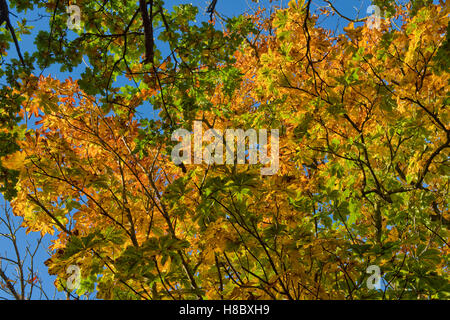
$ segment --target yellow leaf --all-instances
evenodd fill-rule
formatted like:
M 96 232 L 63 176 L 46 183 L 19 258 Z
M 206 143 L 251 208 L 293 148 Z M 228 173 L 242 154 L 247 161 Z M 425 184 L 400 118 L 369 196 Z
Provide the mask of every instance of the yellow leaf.
M 27 156 L 25 152 L 21 151 L 18 151 L 12 154 L 1 158 L 1 163 L 4 168 L 12 170 L 20 170 L 24 165 L 24 161 L 26 157 Z

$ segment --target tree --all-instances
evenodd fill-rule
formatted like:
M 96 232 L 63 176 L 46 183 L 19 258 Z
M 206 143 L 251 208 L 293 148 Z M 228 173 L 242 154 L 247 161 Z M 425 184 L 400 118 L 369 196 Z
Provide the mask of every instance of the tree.
M 25 245 L 20 233 L 23 232 L 23 228 L 16 223 L 10 209 L 5 206 L 1 208 L 3 213 L 0 216 L 0 235 L 2 242 L 2 251 L 6 250 L 0 254 L 0 283 L 1 299 L 7 299 L 12 298 L 18 300 L 32 299 L 37 297 L 42 298 L 49 298 L 43 288 L 41 278 L 36 267 L 35 257 L 41 245 L 42 237 L 38 238 L 34 241 L 33 246 L 29 243 Z M 9 245 L 13 254 L 8 254 Z
M 50 273 L 58 276 L 57 287 L 63 290 L 69 265 L 79 265 L 82 279 L 78 294 L 95 291 L 100 299 L 448 299 L 448 169 L 450 132 L 448 126 L 448 56 L 448 6 L 412 3 L 397 5 L 383 1 L 390 14 L 376 30 L 362 22 L 352 22 L 338 35 L 318 25 L 318 16 L 312 13 L 311 1 L 290 3 L 267 18 L 263 9 L 248 17 L 216 18 L 227 25 L 221 31 L 213 21 L 193 24 L 198 9 L 182 4 L 169 13 L 161 0 L 114 6 L 117 1 L 83 4 L 84 28 L 73 41 L 68 41 L 62 15 L 63 3 L 50 1 L 45 5 L 54 12 L 51 32 L 41 32 L 37 39 L 39 54 L 35 56 L 42 68 L 55 62 L 72 71 L 86 54 L 90 64 L 79 80 L 26 76 L 20 96 L 22 117 L 37 116 L 38 128 L 29 128 L 17 142 L 19 149 L 2 158 L 3 167 L 18 173 L 18 181 L 12 205 L 15 214 L 23 217 L 28 230 L 59 235 L 51 247 L 54 253 L 47 263 Z M 260 176 L 261 165 L 184 164 L 181 169 L 170 158 L 175 143 L 170 136 L 177 129 L 193 130 L 194 121 L 201 121 L 203 129 L 280 129 L 280 169 L 274 176 Z M 379 291 L 367 288 L 369 266 L 379 266 L 384 284 Z M 139 119 L 137 108 L 148 102 L 160 115 L 153 119 Z M 125 75 L 135 86 L 115 86 L 120 75 Z M 169 45 L 164 59 L 157 46 L 163 42 Z

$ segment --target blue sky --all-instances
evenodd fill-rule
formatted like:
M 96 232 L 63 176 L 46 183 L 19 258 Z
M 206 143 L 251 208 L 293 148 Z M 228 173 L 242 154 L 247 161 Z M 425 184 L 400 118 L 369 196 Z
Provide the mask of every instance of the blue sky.
M 22 53 L 27 51 L 32 52 L 36 51 L 36 47 L 34 43 L 34 38 L 40 30 L 48 30 L 49 13 L 41 12 L 45 17 L 37 20 L 39 12 L 28 12 L 26 17 L 30 25 L 34 25 L 31 35 L 23 36 L 20 42 Z M 228 16 L 238 15 L 246 12 L 251 14 L 257 5 L 250 0 L 219 0 L 215 9 L 223 15 Z M 51 237 L 47 236 L 44 240 L 42 248 L 37 254 L 35 262 L 36 268 L 44 283 L 44 288 L 50 298 L 53 298 L 54 291 L 53 282 L 55 278 L 47 274 L 47 269 L 43 263 L 49 256 L 45 249 L 48 245 Z M 366 11 L 371 3 L 367 0 L 338 0 L 334 2 L 337 9 L 347 16 L 354 18 L 358 17 L 361 18 L 367 16 Z M 45 76 L 50 74 L 58 79 L 63 80 L 69 76 L 76 80 L 85 67 L 82 63 L 78 69 L 71 72 L 60 72 L 58 66 L 55 65 L 43 71 L 43 75 Z M 166 7 L 184 3 L 191 3 L 199 7 L 199 20 L 208 20 L 209 16 L 205 11 L 211 1 L 207 0 L 193 0 L 189 1 L 177 0 L 166 1 Z M 337 16 L 319 20 L 319 23 L 328 28 L 340 30 L 347 25 L 347 21 Z M 30 233 L 27 237 L 22 229 L 17 235 L 19 239 L 19 251 L 25 252 L 26 242 L 32 243 L 39 235 Z M 10 243 L 6 242 L 3 237 L 0 237 L 0 256 L 10 256 L 13 252 L 13 248 Z M 325 4 L 322 0 L 313 1 L 312 8 L 313 12 L 317 10 Z M 7 61 L 11 58 L 18 58 L 13 43 L 8 53 Z M 280 5 L 286 6 L 289 1 L 275 1 L 272 3 Z M 11 21 L 13 26 L 17 26 L 17 21 L 22 20 L 11 16 Z M 57 293 L 55 298 L 65 299 L 65 294 L 61 293 Z M 259 1 L 262 6 L 267 6 L 268 0 Z M 5 206 L 4 199 L 0 196 L 0 205 Z M 40 297 L 36 291 L 32 298 L 38 299 Z M 0 225 L 0 232 L 5 232 L 4 226 Z M 16 224 L 19 225 L 21 220 L 16 217 Z M 5 79 L 0 79 L 1 83 L 5 83 Z M 152 116 L 144 112 L 144 116 Z M 12 267 L 8 267 L 8 271 L 12 271 Z M 0 292 L 0 297 L 4 297 L 4 294 Z M 30 127 L 34 125 L 31 120 Z

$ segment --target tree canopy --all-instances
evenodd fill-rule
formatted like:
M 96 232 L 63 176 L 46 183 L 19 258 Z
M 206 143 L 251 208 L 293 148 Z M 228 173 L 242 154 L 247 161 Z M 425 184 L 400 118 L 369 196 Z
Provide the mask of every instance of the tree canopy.
M 199 9 L 187 3 L 170 8 L 162 0 L 138 1 L 76 1 L 82 12 L 80 29 L 68 30 L 66 1 L 12 1 L 8 4 L 18 12 L 41 9 L 50 14 L 48 29 L 35 35 L 36 53 L 24 52 L 24 65 L 17 59 L 1 65 L 0 74 L 5 80 L 0 96 L 0 189 L 29 232 L 58 235 L 50 248 L 52 256 L 46 263 L 58 289 L 66 291 L 67 267 L 77 264 L 81 271 L 81 284 L 76 293 L 96 292 L 97 299 L 448 299 L 450 293 L 448 256 L 450 144 L 449 109 L 449 6 L 445 1 L 373 1 L 385 13 L 375 29 L 364 19 L 345 17 L 347 25 L 341 33 L 324 27 L 319 20 L 330 15 L 345 16 L 329 0 L 319 12 L 313 11 L 312 1 L 291 1 L 284 7 L 261 8 L 252 14 L 226 18 L 210 6 L 211 21 L 198 21 Z M 170 136 L 180 127 L 192 132 L 194 122 L 202 121 L 202 129 L 279 129 L 279 171 L 270 177 L 259 174 L 262 164 L 175 164 L 170 157 L 176 142 Z M 83 66 L 83 73 L 62 80 L 39 72 L 54 64 L 67 73 Z M 368 267 L 379 266 L 382 280 L 379 290 L 367 287 Z M 5 56 L 12 39 L 6 30 L 0 35 L 0 53 Z M 18 36 L 28 33 L 30 21 L 19 23 Z M 23 124 L 26 119 L 36 121 L 36 126 Z

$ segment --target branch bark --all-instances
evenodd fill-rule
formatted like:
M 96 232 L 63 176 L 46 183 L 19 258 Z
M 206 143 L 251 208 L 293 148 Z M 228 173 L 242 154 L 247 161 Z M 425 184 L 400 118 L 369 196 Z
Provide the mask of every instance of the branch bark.
M 145 38 L 145 48 L 146 56 L 143 62 L 144 64 L 153 63 L 154 57 L 154 47 L 153 24 L 153 0 L 150 1 L 150 14 L 147 9 L 147 4 L 146 0 L 140 0 L 139 3 L 141 15 L 143 22 Z

